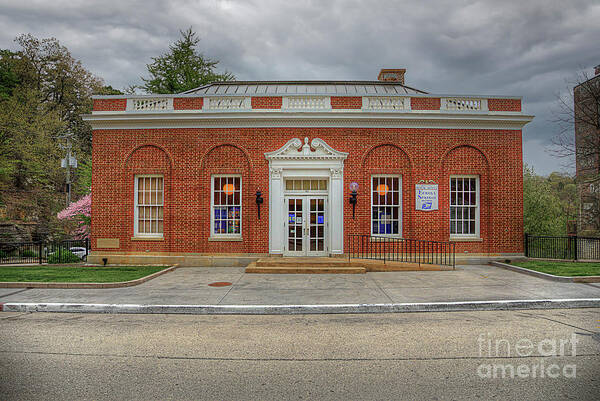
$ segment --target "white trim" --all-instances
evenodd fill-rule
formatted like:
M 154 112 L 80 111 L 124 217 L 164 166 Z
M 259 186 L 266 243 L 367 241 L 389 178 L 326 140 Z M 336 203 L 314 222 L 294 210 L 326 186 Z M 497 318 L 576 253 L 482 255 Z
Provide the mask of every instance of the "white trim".
M 126 105 L 126 113 L 153 112 L 151 113 L 159 112 L 163 113 L 166 112 L 170 112 L 174 111 L 173 98 L 167 98 L 159 96 L 148 96 L 150 97 L 136 98 L 127 98 Z
M 480 97 L 458 96 L 448 96 L 440 98 L 440 111 L 448 113 L 489 113 L 488 104 L 488 99 Z M 469 110 L 471 109 L 455 109 L 449 108 L 449 101 L 479 101 L 480 107 L 477 109 Z
M 283 93 L 254 93 L 248 94 L 246 93 L 237 95 L 235 94 L 209 94 L 205 93 L 157 94 L 106 95 L 93 95 L 91 99 L 104 99 L 121 100 L 133 98 L 202 98 L 228 96 L 270 97 L 301 96 L 316 96 L 347 97 L 376 96 L 386 96 L 386 94 L 360 93 L 325 93 L 308 92 L 294 95 Z M 389 94 L 392 96 L 430 98 L 456 97 L 467 98 L 507 99 L 523 100 L 523 96 L 507 95 L 489 95 L 481 94 L 477 95 L 471 94 L 452 94 L 444 93 L 440 94 L 426 93 L 409 93 L 405 94 Z
M 463 175 L 459 174 L 457 175 L 450 175 L 448 184 L 449 217 L 449 223 L 451 223 L 451 206 L 452 208 L 451 199 L 451 183 L 452 179 L 461 178 L 476 178 L 476 204 L 475 227 L 475 234 L 449 234 L 450 240 L 454 240 L 458 241 L 463 240 L 474 240 L 481 239 L 480 234 L 480 211 L 481 207 L 480 200 L 480 175 Z M 447 227 L 450 233 L 450 226 Z
M 364 112 L 372 111 L 385 112 L 408 112 L 412 111 L 411 106 L 410 96 L 376 95 L 371 96 L 362 96 L 362 106 L 361 111 Z M 373 104 L 374 100 L 378 100 L 382 103 L 388 103 L 386 104 Z M 396 109 L 393 100 L 398 100 L 397 108 Z
M 265 153 L 265 157 L 269 162 L 269 253 L 274 254 L 283 254 L 285 250 L 284 237 L 284 220 L 286 216 L 285 193 L 284 183 L 286 178 L 302 178 L 329 179 L 327 195 L 327 213 L 328 226 L 326 246 L 331 254 L 343 254 L 343 211 L 344 207 L 343 184 L 343 166 L 348 153 L 335 150 L 322 140 L 314 137 L 309 146 L 307 137 L 302 141 L 298 138 L 293 138 L 277 150 Z
M 164 176 L 159 174 L 139 174 L 134 176 L 134 233 L 133 237 L 137 239 L 164 239 L 164 219 L 165 181 Z M 162 178 L 162 190 L 163 200 L 162 205 L 154 205 L 157 206 L 161 206 L 163 209 L 163 233 L 139 233 L 139 212 L 138 207 L 144 205 L 138 205 L 138 178 Z
M 370 207 L 369 211 L 370 217 L 370 230 L 371 236 L 385 237 L 396 238 L 402 238 L 403 228 L 403 205 L 402 198 L 403 194 L 402 179 L 402 175 L 396 174 L 372 174 L 370 177 L 369 189 L 370 193 Z M 396 206 L 392 205 L 388 207 L 398 207 L 398 234 L 387 234 L 373 233 L 373 207 L 382 206 L 380 205 L 374 205 L 373 202 L 373 177 L 392 178 L 398 178 L 399 188 L 399 204 Z
M 158 113 L 143 112 L 133 113 L 119 112 L 83 115 L 83 120 L 90 122 L 93 129 L 140 129 L 163 128 L 225 128 L 306 127 L 395 128 L 479 129 L 507 129 L 520 130 L 526 124 L 533 120 L 533 116 L 512 113 L 496 114 L 475 112 L 467 113 L 460 112 L 444 113 L 437 111 L 431 112 L 346 112 L 267 112 L 259 111 L 208 113 L 193 110 L 188 112 Z
M 203 100 L 203 106 L 202 111 L 210 113 L 215 113 L 246 112 L 252 110 L 250 97 L 219 95 L 221 96 L 208 97 Z M 193 112 L 198 112 L 198 110 L 190 110 Z
M 228 240 L 241 240 L 243 232 L 243 183 L 241 174 L 212 174 L 210 179 L 211 183 L 210 198 L 211 196 L 210 207 L 210 230 L 209 241 Z M 214 179 L 218 177 L 219 178 L 223 177 L 227 178 L 228 177 L 239 178 L 240 182 L 240 186 L 239 190 L 240 194 L 240 202 L 239 206 L 240 212 L 240 232 L 234 234 L 224 233 L 226 234 L 214 233 L 214 208 L 219 206 L 214 205 Z M 237 205 L 229 205 L 234 207 Z
M 277 111 L 320 111 L 324 110 L 331 111 L 331 96 L 323 95 L 297 94 L 299 95 L 294 95 L 282 96 L 282 103 L 281 110 Z M 311 107 L 301 106 L 302 103 L 306 103 L 316 105 L 316 107 Z

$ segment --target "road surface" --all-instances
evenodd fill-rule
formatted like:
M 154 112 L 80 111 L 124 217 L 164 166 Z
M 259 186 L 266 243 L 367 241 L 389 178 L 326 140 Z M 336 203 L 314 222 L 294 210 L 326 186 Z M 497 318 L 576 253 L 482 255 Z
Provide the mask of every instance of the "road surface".
M 600 309 L 574 310 L 380 314 L 371 315 L 234 316 L 142 315 L 112 315 L 36 313 L 30 314 L 0 313 L 0 398 L 4 400 L 21 399 L 141 399 L 274 399 L 332 399 L 336 400 L 389 399 L 600 399 Z

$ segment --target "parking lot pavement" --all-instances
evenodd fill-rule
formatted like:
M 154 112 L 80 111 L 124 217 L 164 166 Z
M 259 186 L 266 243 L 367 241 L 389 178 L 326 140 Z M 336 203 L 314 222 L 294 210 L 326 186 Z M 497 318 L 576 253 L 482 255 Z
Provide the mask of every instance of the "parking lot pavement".
M 245 274 L 243 268 L 229 267 L 202 267 L 180 268 L 138 286 L 112 289 L 0 289 L 0 302 L 48 302 L 176 305 L 265 305 L 428 302 L 545 299 L 600 298 L 600 285 L 554 282 L 491 266 L 478 265 L 474 266 L 458 266 L 455 271 L 378 272 L 359 275 L 325 274 Z M 208 286 L 215 282 L 231 282 L 231 286 L 217 287 Z

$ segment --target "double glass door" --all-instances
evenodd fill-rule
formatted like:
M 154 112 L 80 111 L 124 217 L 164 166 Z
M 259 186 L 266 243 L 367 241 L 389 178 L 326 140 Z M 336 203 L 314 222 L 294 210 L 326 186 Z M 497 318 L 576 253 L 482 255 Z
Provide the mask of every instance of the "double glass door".
M 326 204 L 327 198 L 323 196 L 290 196 L 285 198 L 285 210 L 287 211 L 285 232 L 287 237 L 285 242 L 286 246 L 286 250 L 285 254 L 291 256 L 323 256 L 327 254 L 327 243 L 326 239 L 327 227 Z

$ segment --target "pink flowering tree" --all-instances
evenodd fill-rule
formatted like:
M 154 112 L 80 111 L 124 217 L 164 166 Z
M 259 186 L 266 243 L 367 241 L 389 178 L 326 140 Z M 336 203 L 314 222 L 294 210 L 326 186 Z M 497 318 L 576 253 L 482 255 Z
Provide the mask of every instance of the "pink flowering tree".
M 66 208 L 57 214 L 57 218 L 60 220 L 72 221 L 77 223 L 77 227 L 72 233 L 75 238 L 83 239 L 89 237 L 91 218 L 91 193 L 84 196 L 77 201 L 73 202 Z

